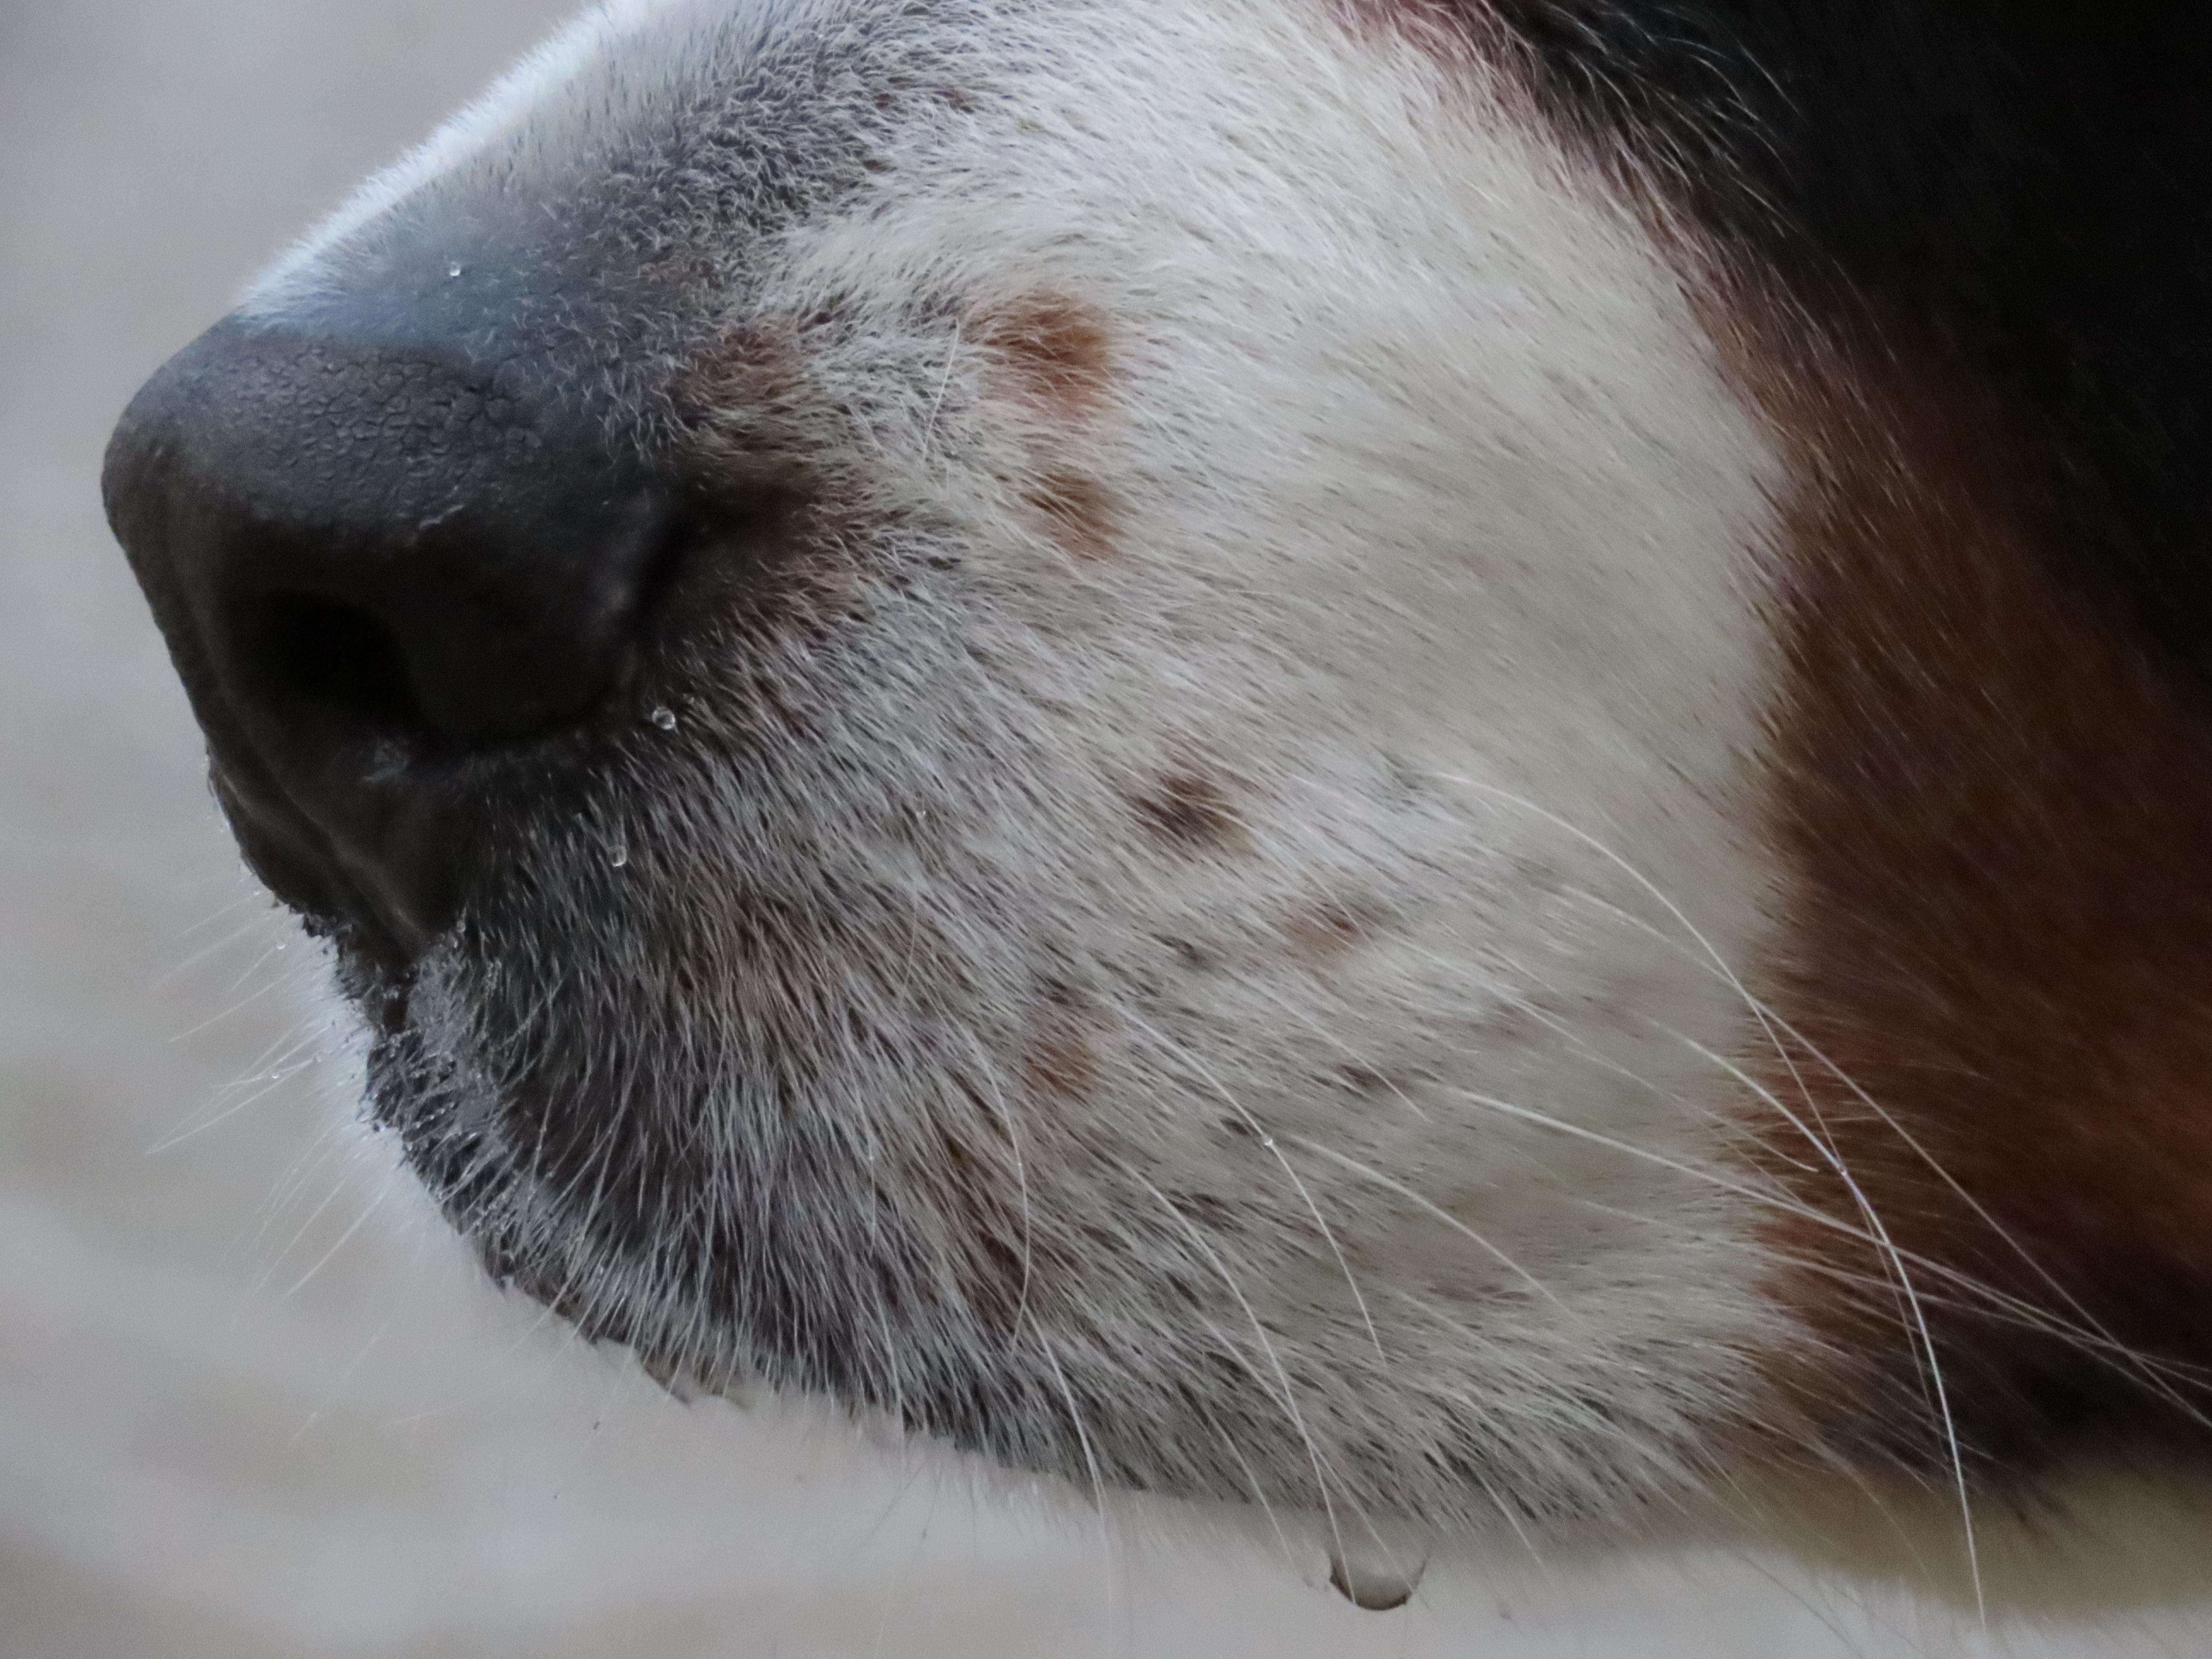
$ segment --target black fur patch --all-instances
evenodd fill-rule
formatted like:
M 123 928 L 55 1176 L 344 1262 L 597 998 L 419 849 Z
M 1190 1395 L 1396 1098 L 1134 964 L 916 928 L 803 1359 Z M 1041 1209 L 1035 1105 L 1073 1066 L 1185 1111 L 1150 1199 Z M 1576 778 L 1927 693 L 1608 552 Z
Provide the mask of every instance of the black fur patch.
M 1819 312 L 1848 305 L 1914 349 L 1935 347 L 1996 394 L 2039 475 L 2066 574 L 2121 601 L 2139 630 L 2212 691 L 2212 9 L 2174 0 L 2051 7 L 2002 0 L 1498 0 L 1498 9 L 1531 50 L 1540 94 L 1565 122 L 1625 142 L 1677 182 L 1680 197 L 1707 228 L 1777 272 Z

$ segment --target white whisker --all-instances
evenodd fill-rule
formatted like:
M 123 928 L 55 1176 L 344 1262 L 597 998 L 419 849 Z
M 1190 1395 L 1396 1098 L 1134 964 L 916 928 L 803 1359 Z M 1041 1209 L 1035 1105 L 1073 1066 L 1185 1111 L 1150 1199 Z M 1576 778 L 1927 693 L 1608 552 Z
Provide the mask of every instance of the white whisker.
M 1201 1231 L 1157 1187 L 1125 1167 L 1124 1173 L 1139 1182 L 1183 1230 L 1222 1281 L 1251 1326 L 1255 1337 L 1274 1374 L 1280 1391 L 1279 1399 L 1287 1417 L 1305 1447 L 1316 1480 L 1317 1494 L 1335 1547 L 1341 1554 L 1344 1541 L 1336 1514 L 1332 1487 L 1321 1452 L 1299 1410 L 1290 1376 L 1267 1329 L 1236 1279 Z
M 1808 1138 L 1844 1183 L 1897 1273 L 1900 1288 L 1910 1304 L 1912 1325 L 1931 1385 L 1953 1466 L 1968 1564 L 1974 1588 L 1978 1614 L 1986 1626 L 1986 1603 L 1979 1566 L 1979 1553 L 1961 1449 L 1937 1350 L 1902 1256 L 1861 1188 L 1836 1151 L 1767 1091 L 1762 1097 Z M 1675 902 L 1635 865 L 1602 842 L 1559 815 L 1516 793 L 1468 778 L 1434 773 L 1439 779 L 1494 796 L 1532 814 L 1568 835 L 1614 866 L 1659 904 L 1697 945 L 1720 975 L 1764 1024 L 1762 1007 L 1720 952 Z
M 1091 1481 L 1099 1527 L 1103 1564 L 1105 1574 L 1105 1626 L 1109 1654 L 1115 1650 L 1115 1631 L 1118 1622 L 1119 1595 L 1115 1553 L 1102 1470 L 1079 1405 L 1058 1354 L 1048 1338 L 1039 1329 L 1036 1339 L 1060 1389 Z
M 1122 1017 L 1142 1031 L 1216 1093 L 1243 1121 L 1280 1166 L 1305 1205 L 1346 1284 L 1378 1358 L 1387 1364 L 1388 1358 L 1367 1304 L 1346 1258 L 1307 1186 L 1277 1144 L 1275 1137 L 1203 1065 L 1133 1013 L 1125 1009 Z
M 1550 1289 L 1498 1245 L 1431 1200 L 1369 1164 L 1304 1137 L 1293 1135 L 1284 1137 L 1294 1145 L 1339 1164 L 1348 1171 L 1407 1200 L 1475 1243 L 1537 1293 L 1577 1322 L 1581 1318 Z

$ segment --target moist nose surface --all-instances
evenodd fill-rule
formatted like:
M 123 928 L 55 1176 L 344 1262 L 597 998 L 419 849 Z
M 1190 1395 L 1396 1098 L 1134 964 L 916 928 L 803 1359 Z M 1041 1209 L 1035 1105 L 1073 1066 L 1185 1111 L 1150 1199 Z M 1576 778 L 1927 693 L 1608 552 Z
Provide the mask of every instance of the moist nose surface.
M 577 726 L 599 708 L 627 666 L 643 583 L 669 531 L 667 500 L 641 461 L 606 441 L 607 420 L 541 386 L 513 362 L 483 368 L 440 348 L 246 325 L 222 323 L 169 362 L 135 398 L 111 441 L 103 483 L 111 520 L 146 592 L 210 739 L 219 791 L 251 859 L 287 901 L 414 945 L 451 920 L 459 860 L 472 830 L 465 774 L 474 759 Z

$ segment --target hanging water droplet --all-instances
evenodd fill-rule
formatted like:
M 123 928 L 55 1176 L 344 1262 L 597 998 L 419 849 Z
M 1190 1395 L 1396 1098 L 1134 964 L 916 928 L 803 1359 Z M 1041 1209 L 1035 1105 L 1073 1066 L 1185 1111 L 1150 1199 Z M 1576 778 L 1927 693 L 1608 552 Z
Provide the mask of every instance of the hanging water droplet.
M 652 724 L 664 732 L 674 732 L 679 722 L 673 710 L 665 706 L 657 706 L 650 711 L 648 717 Z
M 1355 1606 L 1367 1611 L 1387 1612 L 1403 1606 L 1416 1591 L 1428 1565 L 1425 1551 L 1384 1547 L 1377 1540 L 1341 1543 L 1332 1553 L 1329 1583 Z
M 617 842 L 609 850 L 609 862 L 614 868 L 623 868 L 629 861 L 629 853 L 626 842 Z
M 457 261 L 447 264 L 447 273 L 449 279 L 459 278 L 464 273 L 465 266 L 460 263 Z

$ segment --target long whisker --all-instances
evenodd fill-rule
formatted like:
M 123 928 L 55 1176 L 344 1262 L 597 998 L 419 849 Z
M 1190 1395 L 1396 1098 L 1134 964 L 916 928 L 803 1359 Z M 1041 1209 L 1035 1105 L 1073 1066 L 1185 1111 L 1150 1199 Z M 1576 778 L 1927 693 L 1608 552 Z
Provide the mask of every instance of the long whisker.
M 172 1042 L 183 1042 L 226 1022 L 263 999 L 284 988 L 286 981 L 282 975 L 273 975 L 255 988 L 236 996 L 222 1009 L 171 1037 Z M 277 954 L 278 946 L 273 944 L 240 973 L 230 989 L 234 993 Z
M 1805 1050 L 1875 1115 L 2032 1271 L 2037 1274 L 2112 1352 L 2137 1360 L 2139 1374 L 2166 1399 L 2198 1422 L 2209 1421 L 2203 1412 L 2160 1380 L 2148 1358 L 2118 1340 L 2041 1261 L 1991 1214 L 1984 1204 L 1893 1114 L 1805 1035 L 1778 1014 L 1762 1008 L 1762 1012 Z
M 2163 1396 L 2199 1421 L 2210 1421 L 2158 1374 L 2164 1371 L 2201 1386 L 2207 1381 L 2194 1369 L 2146 1354 L 2123 1343 L 2096 1325 L 2075 1326 L 2037 1305 L 1935 1260 L 1902 1250 L 1900 1254 L 1916 1267 L 1953 1282 L 1970 1301 L 1930 1297 L 1938 1305 L 1979 1310 L 2019 1327 L 2067 1340 L 2091 1352 L 2109 1352 L 2111 1362 L 2151 1378 Z M 1551 1030 L 1588 1060 L 1689 1111 L 1697 1105 L 1586 1044 L 1569 1023 L 1554 1016 L 1534 1001 L 1506 994 L 1506 1000 Z M 1875 1281 L 1823 1263 L 1778 1253 L 1768 1245 L 1748 1246 L 1771 1258 L 1820 1270 L 1839 1281 L 1897 1289 L 1893 1276 Z M 1770 1193 L 1760 1201 L 1832 1226 L 1835 1218 L 1812 1213 Z M 1774 1153 L 1797 1169 L 1809 1171 L 1816 1166 L 1777 1148 Z M 1845 1223 L 1846 1235 L 1872 1245 L 1876 1240 Z M 1682 1034 L 1659 1025 L 1663 1033 L 1680 1041 Z M 1701 1179 L 1711 1179 L 1709 1171 L 1690 1170 Z M 1595 1200 L 1577 1200 L 1596 1208 Z M 1630 1215 L 1629 1219 L 1655 1220 Z
M 1895 1277 L 1856 1272 L 1820 1258 L 1778 1248 L 1767 1243 L 1716 1237 L 1709 1229 L 1689 1220 L 1627 1209 L 1583 1196 L 1571 1200 L 1580 1208 L 1645 1225 L 1672 1228 L 1691 1233 L 1710 1247 L 1735 1250 L 1761 1261 L 1799 1268 L 1840 1285 L 1871 1291 L 1896 1291 Z M 1919 1294 L 1929 1307 L 1977 1315 L 2016 1328 L 2071 1341 L 2095 1351 L 2077 1329 L 2052 1319 L 2047 1312 L 2031 1303 L 2013 1300 L 1962 1275 L 1950 1275 L 1962 1280 L 1954 1294 L 1923 1287 Z
M 1202 1063 L 1130 1011 L 1124 1010 L 1122 1017 L 1153 1040 L 1169 1055 L 1185 1066 L 1236 1112 L 1279 1164 L 1296 1189 L 1331 1252 L 1352 1295 L 1378 1358 L 1387 1365 L 1389 1361 L 1364 1297 L 1344 1253 L 1303 1179 L 1281 1151 L 1274 1137 Z
M 1106 1625 L 1109 1652 L 1115 1650 L 1113 1632 L 1118 1621 L 1118 1575 L 1103 1472 L 1080 1409 L 1054 1346 L 1042 1330 L 1036 1330 L 1036 1340 L 1062 1396 L 1089 1474 L 1099 1524 L 1103 1564 L 1105 1574 Z
M 1907 1299 L 1951 1456 L 1960 1510 L 1966 1551 L 1980 1620 L 1986 1626 L 1986 1605 L 1979 1565 L 1979 1554 L 1961 1448 L 1936 1346 L 1903 1261 L 1887 1230 L 1840 1156 L 1767 1091 L 1764 1097 L 1820 1150 L 1846 1187 L 1897 1272 L 1901 1290 Z M 1470 778 L 1431 775 L 1510 803 L 1568 835 L 1614 866 L 1662 906 L 1706 956 L 1719 974 L 1751 1009 L 1761 1006 L 1718 951 L 1676 903 L 1645 874 L 1613 848 L 1563 817 L 1519 794 Z
M 1755 1094 L 1814 1145 L 1846 1188 L 1886 1260 L 1893 1265 L 1899 1288 L 1907 1303 L 1951 1457 L 1969 1568 L 1975 1589 L 1978 1613 L 1986 1620 L 1976 1535 L 1961 1448 L 1938 1351 L 1918 1291 L 1887 1227 L 1856 1178 L 1833 1144 L 1809 1126 L 1774 1093 L 1736 1065 L 1692 1037 L 1676 1032 L 1678 1039 Z
M 2207 1381 L 2196 1369 L 2151 1355 L 2119 1340 L 1924 1146 L 1905 1125 L 1796 1027 L 1754 997 L 1747 1004 L 1788 1066 L 1824 1131 L 1814 1097 L 1790 1057 L 1782 1036 L 1799 1044 L 1849 1090 L 1963 1200 L 2000 1240 L 2054 1291 L 2081 1322 L 2077 1327 L 1929 1259 L 1904 1253 L 1915 1265 L 1950 1276 L 1993 1305 L 2005 1308 L 2013 1322 L 2069 1340 L 2123 1366 L 2166 1401 L 2195 1421 L 2212 1425 L 2212 1418 L 2164 1377 L 2169 1375 L 2203 1386 Z M 1683 956 L 1697 969 L 1735 986 L 1734 976 L 1717 971 L 1700 954 L 1595 892 L 1575 889 L 1577 896 Z M 1577 1052 L 1593 1062 L 1669 1098 L 1677 1098 L 1580 1041 L 1570 1026 L 1526 999 L 1509 998 L 1516 1006 L 1575 1045 Z M 1795 1168 L 1810 1172 L 1815 1166 L 1777 1146 L 1767 1150 Z M 1682 1041 L 1682 1034 L 1662 1028 L 1668 1035 Z
M 301 1030 L 271 1046 L 230 1086 L 238 1097 L 179 1127 L 146 1148 L 149 1157 L 161 1155 L 210 1131 L 252 1107 L 296 1077 L 316 1069 L 322 1059 L 318 1033 Z M 264 1065 L 273 1068 L 264 1073 Z
M 278 1297 L 279 1301 L 288 1300 L 311 1282 L 343 1249 L 372 1218 L 380 1214 L 383 1207 L 380 1199 L 373 1195 L 366 1201 L 356 1219 L 345 1228 L 319 1259 Z
M 1298 1559 L 1257 1474 L 1237 1440 L 1218 1421 L 1205 1403 L 1203 1395 L 1193 1394 L 1193 1402 L 1199 1413 L 1237 1462 L 1243 1474 L 1245 1484 L 1273 1533 L 1285 1564 L 1295 1565 Z
M 2056 1275 L 2006 1228 L 1897 1117 L 1804 1033 L 1768 1004 L 1751 994 L 1735 974 L 1713 963 L 1711 947 L 1701 939 L 1702 953 L 1689 950 L 1647 921 L 1594 892 L 1577 888 L 1575 896 L 1691 959 L 1698 968 L 1730 985 L 1758 1019 L 1817 1120 L 1817 1097 L 1804 1081 L 1781 1035 L 1798 1044 L 1875 1115 L 1965 1203 L 1986 1226 L 2073 1309 L 2088 1328 L 2106 1338 L 2116 1350 L 2127 1351 L 2126 1346 L 2111 1336 Z M 1539 1018 L 1546 1018 L 1533 1004 L 1520 1004 Z M 1567 1029 L 1561 1022 L 1546 1021 L 1565 1035 Z
M 1581 1316 L 1567 1307 L 1553 1291 L 1500 1247 L 1437 1204 L 1370 1165 L 1303 1136 L 1287 1135 L 1284 1137 L 1293 1145 L 1324 1158 L 1412 1203 L 1473 1242 L 1534 1291 L 1572 1318 L 1581 1321 Z
M 1315 1474 L 1317 1492 L 1334 1542 L 1340 1556 L 1344 1540 L 1335 1511 L 1331 1486 L 1319 1448 L 1299 1410 L 1290 1376 L 1268 1333 L 1236 1279 L 1201 1231 L 1156 1186 L 1125 1165 L 1122 1172 L 1146 1189 L 1186 1233 L 1222 1281 L 1251 1326 L 1259 1344 L 1274 1373 L 1285 1413 L 1304 1444 Z
M 1455 1087 L 1440 1085 L 1445 1093 L 1510 1117 L 1613 1151 L 1863 1243 L 1876 1245 L 1878 1241 L 1864 1231 L 1823 1210 L 1771 1190 L 1764 1190 L 1706 1169 L 1497 1097 Z M 2009 1310 L 2038 1328 L 2070 1339 L 2087 1350 L 2097 1351 L 2112 1345 L 2093 1333 L 2081 1331 L 2053 1320 L 2048 1311 L 2005 1293 L 1938 1261 L 1901 1249 L 1899 1254 L 1914 1267 L 1937 1275 L 1990 1304 Z M 2194 1374 L 2185 1367 L 2168 1366 L 2176 1375 L 2186 1377 Z M 2137 1356 L 2149 1363 L 2157 1363 L 2149 1356 Z
M 2212 1420 L 2163 1377 L 2200 1388 L 2212 1384 L 2200 1369 L 2163 1358 L 2124 1344 L 2093 1322 L 2075 1325 L 2045 1309 L 1937 1260 L 1900 1249 L 1900 1255 L 1915 1267 L 1949 1281 L 1972 1302 L 1945 1304 L 2001 1314 L 2008 1322 L 2063 1340 L 2150 1382 L 2161 1396 L 2197 1421 L 2212 1424 Z M 1508 995 L 1507 1000 L 1560 1036 L 1591 1062 L 1689 1111 L 1698 1106 L 1584 1043 L 1571 1025 L 1530 1000 Z M 1669 1164 L 1674 1170 L 1878 1248 L 1878 1242 L 1858 1228 L 1781 1196 L 1728 1183 L 1709 1170 L 1688 1165 Z M 1815 1165 L 1775 1147 L 1774 1154 L 1800 1170 L 1812 1170 Z M 1654 929 L 1649 931 L 1672 948 L 1682 948 Z M 1680 1041 L 1680 1034 L 1661 1025 L 1658 1030 Z M 1894 1277 L 1879 1282 L 1896 1290 Z M 1712 971 L 1701 959 L 1697 961 L 1700 971 Z M 1635 1147 L 1637 1156 L 1657 1157 Z
M 1034 1212 L 1018 1122 L 1001 1086 L 997 1072 L 980 1042 L 974 1042 L 975 1056 L 989 1086 L 994 1111 L 1004 1127 L 1013 1159 L 1021 1214 L 1021 1279 L 1009 1340 L 1017 1341 L 1028 1315 L 1033 1274 Z
M 1333 1048 L 1349 1062 L 1358 1065 L 1363 1060 L 1358 1052 L 1320 1021 L 1268 985 L 1264 980 L 1254 979 L 1245 988 L 1267 997 L 1276 1008 L 1304 1026 L 1310 1033 Z M 1381 1080 L 1388 1091 L 1416 1118 L 1426 1121 L 1430 1115 L 1393 1079 L 1385 1077 Z M 1441 961 L 1431 952 L 1421 952 L 1433 960 Z
M 240 896 L 202 919 L 185 933 L 185 936 L 235 915 L 240 909 L 252 905 L 255 913 L 236 922 L 209 942 L 193 950 L 161 973 L 152 982 L 151 989 L 162 990 L 202 963 L 268 925 L 264 909 L 269 902 L 266 894 L 256 892 Z

